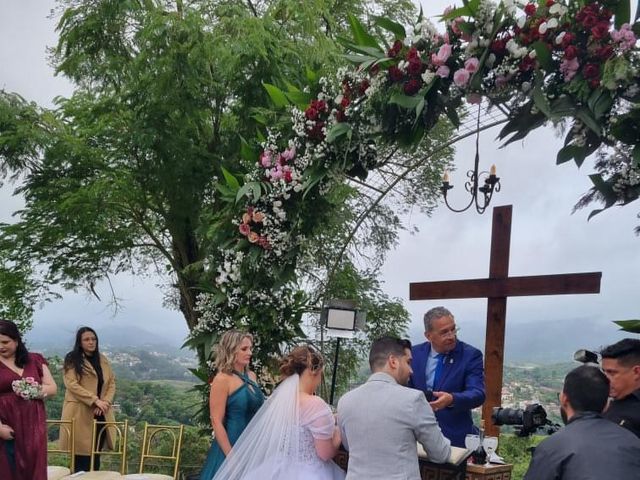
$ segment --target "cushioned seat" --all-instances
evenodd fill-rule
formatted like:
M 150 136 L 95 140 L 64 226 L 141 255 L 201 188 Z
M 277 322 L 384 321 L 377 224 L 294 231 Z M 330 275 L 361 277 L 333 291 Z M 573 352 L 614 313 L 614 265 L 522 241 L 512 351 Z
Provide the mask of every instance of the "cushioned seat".
M 71 471 L 69 468 L 61 466 L 47 466 L 47 480 L 60 480 L 64 477 L 70 475 Z
M 64 477 L 63 476 L 63 480 L 122 480 L 123 476 L 118 472 L 100 471 L 92 471 L 90 472 L 78 473 Z
M 122 477 L 123 479 L 130 480 L 173 480 L 173 476 L 161 474 L 144 473 L 142 474 L 129 474 Z

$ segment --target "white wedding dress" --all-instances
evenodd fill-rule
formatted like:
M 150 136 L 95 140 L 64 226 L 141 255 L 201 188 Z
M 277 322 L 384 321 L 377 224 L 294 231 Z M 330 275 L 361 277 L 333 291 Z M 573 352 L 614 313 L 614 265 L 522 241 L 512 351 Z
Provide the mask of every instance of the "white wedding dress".
M 324 461 L 317 455 L 314 440 L 327 440 L 332 438 L 335 427 L 334 417 L 326 403 L 319 397 L 303 395 L 299 393 L 299 375 L 291 375 L 280 384 L 254 417 L 234 446 L 231 452 L 215 476 L 216 480 L 343 480 L 346 473 L 332 461 Z

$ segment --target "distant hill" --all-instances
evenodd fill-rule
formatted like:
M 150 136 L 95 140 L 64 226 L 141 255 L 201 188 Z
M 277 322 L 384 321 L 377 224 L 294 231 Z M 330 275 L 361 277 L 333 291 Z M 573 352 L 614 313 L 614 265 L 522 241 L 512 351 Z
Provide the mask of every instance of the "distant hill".
M 623 338 L 636 335 L 619 331 L 612 322 L 600 322 L 590 319 L 572 319 L 555 322 L 547 320 L 539 323 L 519 323 L 515 321 L 507 321 L 505 348 L 505 363 L 530 362 L 541 364 L 572 361 L 574 351 L 583 348 L 597 350 L 604 346 Z M 101 347 L 117 349 L 145 347 L 143 349 L 163 352 L 178 356 L 188 354 L 184 350 L 179 353 L 185 339 L 159 330 L 153 332 L 146 328 L 134 325 L 115 325 L 96 327 L 100 340 Z M 29 347 L 35 350 L 66 352 L 73 346 L 76 326 L 64 326 L 37 325 L 27 336 Z M 470 324 L 464 323 L 460 339 L 484 350 L 485 333 L 483 321 Z M 425 341 L 421 331 L 412 330 L 411 340 L 416 343 Z
M 505 346 L 505 363 L 531 362 L 538 364 L 546 364 L 560 362 L 571 362 L 575 351 L 584 348 L 594 350 L 598 350 L 607 345 L 626 337 L 639 337 L 636 335 L 619 331 L 616 325 L 611 322 L 601 322 L 590 319 L 573 319 L 554 322 L 546 320 L 539 323 L 519 323 L 507 320 Z M 483 321 L 472 324 L 464 324 L 459 336 L 462 340 L 484 350 L 485 336 L 485 327 Z M 412 341 L 424 342 L 422 332 L 412 332 Z
M 120 325 L 116 324 L 108 327 L 94 327 L 98 335 L 101 347 L 112 347 L 116 348 L 148 346 L 161 347 L 167 347 L 174 351 L 180 348 L 185 338 L 177 338 L 170 335 L 163 335 L 161 331 L 155 333 L 135 325 Z M 57 326 L 47 325 L 38 325 L 26 334 L 26 338 L 30 348 L 37 349 L 60 349 L 66 351 L 70 350 L 74 342 L 77 325 L 62 325 Z

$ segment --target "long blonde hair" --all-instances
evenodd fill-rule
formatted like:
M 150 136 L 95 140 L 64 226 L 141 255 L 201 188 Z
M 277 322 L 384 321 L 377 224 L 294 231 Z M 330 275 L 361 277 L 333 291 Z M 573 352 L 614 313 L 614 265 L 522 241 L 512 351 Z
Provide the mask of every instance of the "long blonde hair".
M 213 365 L 214 371 L 218 372 L 229 373 L 233 371 L 235 362 L 236 354 L 243 340 L 247 337 L 253 344 L 253 336 L 249 333 L 238 330 L 229 330 L 221 336 L 215 350 L 215 357 Z

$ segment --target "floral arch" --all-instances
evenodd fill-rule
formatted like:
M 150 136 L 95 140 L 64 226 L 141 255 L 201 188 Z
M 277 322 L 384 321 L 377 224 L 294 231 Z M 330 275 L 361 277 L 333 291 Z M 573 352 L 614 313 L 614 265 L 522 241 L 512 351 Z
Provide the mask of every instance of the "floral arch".
M 314 254 L 305 249 L 305 239 L 317 233 L 333 210 L 326 198 L 335 187 L 348 180 L 377 191 L 370 204 L 374 205 L 394 188 L 391 181 L 375 186 L 376 173 L 384 155 L 392 155 L 399 149 L 411 150 L 445 120 L 459 128 L 459 134 L 441 148 L 476 130 L 465 125 L 465 112 L 483 99 L 498 115 L 484 118 L 480 130 L 504 123 L 500 136 L 505 144 L 524 138 L 530 131 L 548 123 L 568 127 L 564 146 L 557 154 L 557 164 L 573 160 L 579 167 L 589 155 L 597 153 L 596 173 L 590 175 L 594 188 L 582 201 L 600 200 L 604 208 L 630 203 L 640 196 L 640 58 L 637 46 L 640 22 L 631 25 L 629 0 L 543 0 L 522 4 L 516 1 L 465 0 L 463 6 L 443 12 L 443 33 L 421 15 L 409 30 L 385 17 L 372 19 L 377 31 L 384 30 L 387 35 L 375 36 L 355 18 L 350 18 L 353 39 L 343 42 L 354 68 L 340 70 L 335 77 L 318 79 L 315 96 L 289 85 L 284 88 L 264 84 L 279 114 L 275 117 L 257 114 L 269 133 L 255 143 L 242 141 L 241 154 L 255 166 L 241 180 L 226 170 L 223 190 L 227 203 L 212 220 L 211 234 L 217 247 L 210 255 L 207 269 L 213 286 L 199 297 L 201 321 L 191 335 L 191 343 L 208 345 L 224 329 L 239 326 L 257 333 L 257 339 L 268 339 L 268 345 L 258 345 L 257 359 L 264 362 L 279 346 L 301 335 L 300 317 L 310 304 L 296 282 L 296 264 L 302 256 Z M 420 158 L 402 165 L 407 172 L 430 159 Z

